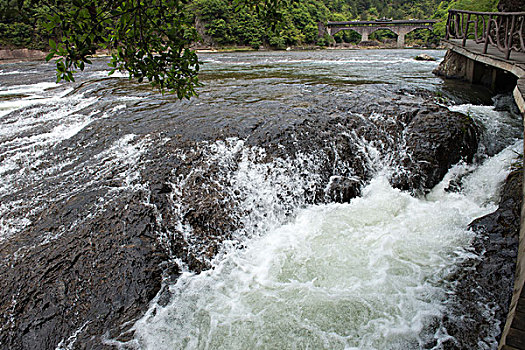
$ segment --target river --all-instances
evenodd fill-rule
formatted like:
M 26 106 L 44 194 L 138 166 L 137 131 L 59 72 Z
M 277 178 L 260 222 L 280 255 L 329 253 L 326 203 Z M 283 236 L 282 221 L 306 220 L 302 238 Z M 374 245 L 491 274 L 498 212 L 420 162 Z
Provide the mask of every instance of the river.
M 7 242 L 30 230 L 34 237 L 20 244 L 11 258 L 22 262 L 26 253 L 39 246 L 50 245 L 102 215 L 111 204 L 136 195 L 144 206 L 155 207 L 157 238 L 179 269 L 178 279 L 163 278 L 161 290 L 142 317 L 133 323 L 133 338 L 121 339 L 106 335 L 105 343 L 139 349 L 447 349 L 455 341 L 443 320 L 457 304 L 451 301 L 459 267 L 467 260 L 480 258 L 470 249 L 476 234 L 467 228 L 470 222 L 497 209 L 501 186 L 522 152 L 521 121 L 512 113 L 495 109 L 489 92 L 458 82 L 446 82 L 432 75 L 436 62 L 414 61 L 414 56 L 424 52 L 441 60 L 445 52 L 437 50 L 326 50 L 297 52 L 261 52 L 201 54 L 203 64 L 198 98 L 180 101 L 129 80 L 122 74 L 107 78 L 104 59 L 97 60 L 71 84 L 54 83 L 53 65 L 38 63 L 0 64 L 0 241 Z M 351 141 L 351 150 L 360 158 L 359 164 L 336 159 L 327 166 L 326 155 L 314 145 L 337 143 L 308 129 L 313 144 L 305 146 L 293 132 L 306 124 L 349 116 L 388 130 L 387 110 L 402 111 L 419 106 L 422 98 L 473 118 L 483 132 L 473 165 L 461 162 L 453 166 L 436 186 L 423 192 L 403 191 L 392 186 L 390 180 L 401 172 L 395 160 L 403 151 L 399 140 L 388 135 L 367 138 L 352 130 L 340 129 L 340 136 Z M 476 311 L 487 316 L 487 332 L 479 339 L 476 348 L 494 349 L 501 326 L 489 301 L 481 300 Z M 334 203 L 327 191 L 329 185 L 341 177 L 359 183 L 358 196 L 345 203 Z M 162 175 L 168 199 L 163 210 L 155 200 L 151 184 Z M 86 321 L 74 332 L 63 334 L 57 349 L 74 348 L 78 336 L 90 323 Z M 217 222 L 200 223 L 207 210 L 217 214 Z M 450 190 L 450 183 L 461 178 L 461 190 Z M 321 174 L 331 166 L 330 184 Z M 53 222 L 37 230 L 42 221 L 51 216 Z M 174 241 L 186 244 L 181 249 Z

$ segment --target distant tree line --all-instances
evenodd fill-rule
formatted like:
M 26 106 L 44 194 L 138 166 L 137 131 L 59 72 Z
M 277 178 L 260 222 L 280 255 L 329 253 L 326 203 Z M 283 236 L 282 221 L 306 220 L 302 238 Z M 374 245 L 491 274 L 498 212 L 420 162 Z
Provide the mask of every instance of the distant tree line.
M 19 48 L 44 49 L 48 48 L 49 35 L 44 26 L 46 17 L 49 13 L 47 7 L 41 6 L 34 0 L 0 0 L 0 47 Z
M 312 0 L 292 1 L 286 6 L 278 8 L 278 20 L 275 25 L 269 26 L 260 13 L 251 11 L 249 7 L 239 7 L 236 0 L 189 0 L 185 6 L 189 17 L 193 17 L 203 43 L 214 46 L 247 46 L 258 48 L 263 46 L 280 49 L 296 45 L 328 45 L 332 39 L 328 37 L 318 37 L 318 23 L 327 21 L 370 20 L 379 18 L 406 19 L 435 19 L 443 21 L 436 25 L 434 31 L 417 31 L 406 38 L 416 44 L 437 43 L 444 34 L 446 17 L 450 8 L 465 9 L 481 11 L 496 11 L 498 0 Z M 76 0 L 0 0 L 0 46 L 13 48 L 20 47 L 35 49 L 48 49 L 50 36 L 45 26 L 52 11 L 51 6 L 57 1 L 64 7 Z M 357 33 L 346 31 L 338 33 L 334 39 L 338 42 L 358 43 L 361 38 Z M 381 31 L 374 34 L 370 39 L 383 40 L 394 39 L 395 35 L 388 31 Z
M 359 34 L 351 31 L 342 31 L 333 38 L 327 37 L 318 37 L 318 22 L 334 21 L 369 20 L 382 18 L 401 19 L 436 19 L 441 21 L 432 33 L 427 30 L 415 31 L 407 37 L 408 42 L 421 45 L 438 43 L 445 33 L 445 24 L 449 9 L 453 8 L 483 11 L 496 11 L 498 0 L 309 0 L 295 1 L 280 9 L 280 20 L 276 27 L 267 28 L 257 15 L 238 9 L 230 1 L 220 0 L 195 0 L 190 7 L 198 25 L 199 32 L 205 43 L 217 46 L 228 46 L 243 45 L 255 48 L 263 46 L 280 49 L 290 46 L 303 45 L 313 45 L 328 46 L 335 38 L 336 42 L 358 43 L 361 39 Z M 370 36 L 372 40 L 386 41 L 395 39 L 396 35 L 389 31 L 379 31 Z

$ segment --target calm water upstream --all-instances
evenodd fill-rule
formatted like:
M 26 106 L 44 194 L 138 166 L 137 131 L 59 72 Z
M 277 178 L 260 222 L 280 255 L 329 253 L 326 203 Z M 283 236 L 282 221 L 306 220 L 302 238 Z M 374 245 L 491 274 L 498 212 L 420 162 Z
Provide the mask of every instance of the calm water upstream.
M 124 76 L 106 77 L 104 60 L 97 61 L 72 84 L 55 84 L 53 66 L 39 63 L 0 64 L 0 241 L 10 239 L 34 224 L 49 207 L 97 188 L 97 199 L 84 203 L 88 213 L 70 225 L 82 225 L 109 203 L 131 193 L 148 192 L 148 181 L 143 174 L 150 164 L 150 154 L 163 152 L 162 146 L 172 141 L 195 145 L 203 164 L 189 172 L 204 171 L 204 166 L 217 168 L 212 181 L 239 200 L 240 204 L 231 210 L 240 224 L 206 261 L 212 268 L 196 275 L 180 256 L 171 257 L 182 267 L 182 275 L 175 281 L 165 282 L 169 297 L 157 296 L 146 315 L 134 324 L 135 338 L 124 343 L 109 338 L 106 342 L 137 349 L 439 349 L 451 339 L 443 322 L 455 280 L 450 280 L 460 263 L 474 256 L 469 249 L 474 235 L 467 227 L 472 220 L 496 210 L 500 188 L 522 148 L 520 121 L 507 112 L 495 111 L 485 90 L 443 81 L 430 73 L 437 62 L 417 62 L 412 57 L 424 52 L 441 60 L 445 51 L 387 50 L 358 51 L 265 52 L 205 54 L 199 98 L 181 102 L 168 95 L 161 96 L 147 86 L 128 81 Z M 365 181 L 361 195 L 345 204 L 308 202 L 308 189 L 319 187 L 318 170 L 322 161 L 315 150 L 299 152 L 293 160 L 282 156 L 265 162 L 265 146 L 272 144 L 271 135 L 287 125 L 349 113 L 381 119 L 381 109 L 368 112 L 374 106 L 397 105 L 400 93 L 407 97 L 424 94 L 453 102 L 450 109 L 472 116 L 484 130 L 476 165 L 458 164 L 451 169 L 443 181 L 424 196 L 415 196 L 391 187 L 388 178 L 397 171 L 380 141 L 355 140 L 364 164 L 373 176 Z M 173 191 L 169 201 L 173 212 L 182 215 L 189 194 L 183 191 L 186 177 L 176 175 L 168 182 Z M 199 238 L 192 236 L 193 228 L 174 214 L 171 224 L 199 254 Z M 491 335 L 479 340 L 478 348 L 493 349 L 500 325 L 495 321 L 487 325 Z M 271 137 L 260 145 L 253 137 L 253 131 L 262 128 Z M 446 191 L 451 179 L 463 178 L 461 192 Z M 40 244 L 52 243 L 61 233 L 42 233 Z M 66 334 L 58 349 L 75 344 L 74 334 Z M 169 155 L 185 161 L 191 152 L 186 149 Z M 479 312 L 493 313 L 489 305 L 479 305 Z M 159 241 L 170 240 L 169 235 L 159 233 Z M 108 177 L 117 184 L 108 187 Z

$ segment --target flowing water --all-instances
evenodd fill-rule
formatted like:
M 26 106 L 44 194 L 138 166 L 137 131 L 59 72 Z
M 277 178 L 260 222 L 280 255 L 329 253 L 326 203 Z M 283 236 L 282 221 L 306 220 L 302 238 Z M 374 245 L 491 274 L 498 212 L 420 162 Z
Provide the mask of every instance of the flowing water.
M 0 65 L 0 240 L 9 240 L 39 221 L 49 208 L 79 197 L 86 213 L 51 234 L 45 232 L 15 253 L 22 260 L 26 249 L 53 241 L 67 231 L 90 220 L 110 202 L 125 198 L 125 193 L 139 193 L 145 205 L 152 205 L 147 174 L 154 154 L 161 154 L 155 161 L 167 165 L 170 157 L 180 163 L 197 156 L 203 161 L 182 175 L 169 168 L 171 223 L 160 223 L 174 228 L 159 232 L 159 242 L 170 242 L 178 231 L 196 256 L 205 256 L 210 247 L 202 244 L 193 227 L 181 219 L 190 196 L 184 186 L 198 174 L 210 177 L 205 193 L 216 190 L 237 200 L 228 213 L 236 225 L 205 262 L 212 268 L 196 274 L 182 256 L 171 256 L 184 271 L 176 281 L 164 281 L 166 293 L 157 296 L 146 315 L 134 325 L 135 339 L 125 342 L 107 339 L 107 343 L 141 349 L 440 349 L 451 338 L 442 322 L 455 281 L 451 277 L 464 260 L 476 258 L 469 249 L 475 235 L 467 227 L 473 219 L 495 211 L 501 186 L 521 150 L 521 122 L 510 113 L 495 111 L 486 91 L 444 81 L 430 74 L 436 63 L 413 61 L 414 56 L 423 52 L 442 59 L 443 51 L 371 50 L 357 51 L 273 52 L 201 55 L 204 62 L 200 98 L 180 102 L 119 76 L 107 79 L 103 59 L 79 75 L 77 84 L 53 84 L 53 66 L 33 63 Z M 325 154 L 302 149 L 292 156 L 282 153 L 268 161 L 267 147 L 286 147 L 271 141 L 271 135 L 310 118 L 327 119 L 350 112 L 374 120 L 382 119 L 381 108 L 368 113 L 362 106 L 398 103 L 399 95 L 413 96 L 423 93 L 454 104 L 450 109 L 472 116 L 484 131 L 476 165 L 459 164 L 450 169 L 444 180 L 424 196 L 415 196 L 391 187 L 388 180 L 396 170 L 384 142 L 366 140 L 345 129 L 340 134 L 353 139 L 369 175 L 360 196 L 343 205 L 311 199 L 318 187 Z M 494 319 L 489 337 L 479 340 L 479 348 L 494 348 L 499 326 Z M 462 191 L 448 191 L 449 181 L 462 177 Z M 59 349 L 74 345 L 76 334 L 65 334 Z M 338 162 L 339 173 L 355 177 L 357 172 Z M 262 128 L 269 141 L 252 133 Z M 165 151 L 174 139 L 182 146 Z M 491 312 L 488 306 L 480 305 L 479 312 Z M 230 205 L 223 197 L 212 202 Z

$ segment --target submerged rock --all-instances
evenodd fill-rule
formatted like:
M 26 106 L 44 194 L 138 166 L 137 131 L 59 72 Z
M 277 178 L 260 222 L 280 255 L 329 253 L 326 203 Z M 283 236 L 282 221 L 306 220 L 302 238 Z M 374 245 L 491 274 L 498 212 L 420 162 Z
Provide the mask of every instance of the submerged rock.
M 425 54 L 421 54 L 417 56 L 414 59 L 418 61 L 435 61 L 437 60 L 433 57 L 429 55 Z

